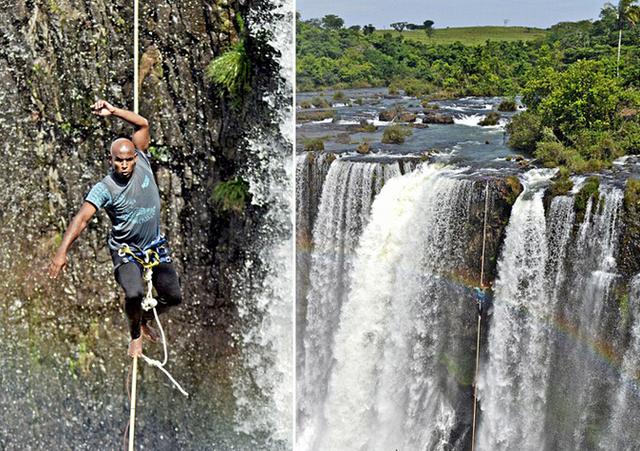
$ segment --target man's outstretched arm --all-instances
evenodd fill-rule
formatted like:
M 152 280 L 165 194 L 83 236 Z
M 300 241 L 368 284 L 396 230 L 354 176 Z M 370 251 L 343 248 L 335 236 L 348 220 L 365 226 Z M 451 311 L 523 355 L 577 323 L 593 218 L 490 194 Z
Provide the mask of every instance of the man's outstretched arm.
M 89 202 L 85 201 L 78 212 L 74 217 L 66 230 L 60 245 L 48 268 L 48 274 L 50 278 L 56 278 L 59 274 L 66 266 L 68 259 L 67 255 L 69 248 L 87 226 L 89 221 L 97 210 L 95 206 Z
M 93 113 L 100 116 L 114 116 L 123 119 L 134 126 L 135 130 L 132 136 L 132 141 L 139 150 L 145 151 L 148 149 L 150 141 L 149 125 L 147 119 L 138 114 L 131 111 L 115 107 L 106 101 L 104 100 L 99 100 L 94 104 L 92 105 Z

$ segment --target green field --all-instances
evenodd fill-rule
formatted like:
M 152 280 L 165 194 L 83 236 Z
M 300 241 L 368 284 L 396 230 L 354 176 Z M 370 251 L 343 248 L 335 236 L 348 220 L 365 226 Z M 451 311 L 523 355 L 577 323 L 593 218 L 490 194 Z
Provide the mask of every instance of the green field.
M 466 45 L 479 45 L 488 40 L 499 41 L 516 41 L 520 40 L 525 41 L 533 40 L 545 36 L 546 31 L 538 28 L 522 27 L 481 26 L 477 27 L 464 27 L 456 28 L 434 29 L 433 35 L 430 39 L 424 30 L 406 30 L 401 33 L 405 38 L 419 41 L 425 43 L 449 44 L 459 41 Z M 400 33 L 394 30 L 376 30 L 375 33 L 380 34 L 390 32 L 394 35 L 399 35 Z

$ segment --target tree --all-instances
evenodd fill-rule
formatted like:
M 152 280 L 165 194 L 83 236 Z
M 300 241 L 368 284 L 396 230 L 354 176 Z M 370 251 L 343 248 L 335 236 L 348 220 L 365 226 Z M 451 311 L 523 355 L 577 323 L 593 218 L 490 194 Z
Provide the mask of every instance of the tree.
M 425 30 L 430 39 L 432 37 L 433 33 L 433 29 L 434 21 L 430 20 L 426 20 L 423 22 L 423 26 Z
M 336 30 L 341 29 L 344 25 L 344 20 L 338 16 L 333 14 L 328 14 L 330 15 L 325 15 L 322 19 L 322 25 L 327 29 L 332 29 Z
M 407 24 L 407 22 L 394 22 L 396 23 L 391 23 L 390 26 L 400 33 L 404 30 Z
M 366 35 L 372 35 L 376 28 L 372 24 L 368 24 L 368 25 L 363 26 L 363 33 Z
M 619 0 L 617 7 L 610 3 L 605 4 L 605 9 L 615 10 L 617 17 L 618 38 L 617 59 L 617 75 L 619 78 L 619 66 L 621 53 L 622 31 L 627 23 L 633 27 L 640 21 L 640 6 L 637 5 L 637 0 Z
M 352 30 L 358 32 L 361 30 L 361 26 L 359 25 L 353 25 L 349 27 L 349 30 Z

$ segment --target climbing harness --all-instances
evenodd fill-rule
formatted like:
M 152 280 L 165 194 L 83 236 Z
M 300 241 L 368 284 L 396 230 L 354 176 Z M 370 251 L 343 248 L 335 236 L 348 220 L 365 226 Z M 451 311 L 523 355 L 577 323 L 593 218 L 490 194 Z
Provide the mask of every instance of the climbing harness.
M 474 384 L 473 407 L 472 438 L 472 443 L 471 450 L 475 451 L 475 436 L 477 412 L 477 388 L 479 364 L 480 335 L 481 329 L 481 322 L 484 304 L 486 301 L 486 295 L 484 291 L 484 269 L 486 242 L 487 221 L 488 209 L 488 197 L 489 183 L 487 180 L 485 187 L 485 199 L 483 225 L 483 236 L 481 260 L 480 287 L 476 288 L 476 297 L 478 306 L 477 327 L 476 352 Z
M 188 394 L 164 367 L 168 360 L 168 356 L 165 333 L 159 320 L 156 308 L 158 302 L 153 296 L 153 284 L 152 282 L 153 268 L 162 262 L 160 254 L 154 247 L 150 247 L 141 253 L 133 251 L 129 245 L 125 244 L 118 250 L 119 257 L 132 259 L 137 263 L 141 265 L 144 271 L 144 279 L 147 285 L 147 289 L 146 294 L 142 302 L 142 308 L 146 311 L 153 309 L 154 317 L 160 331 L 161 335 L 164 353 L 164 358 L 162 362 L 151 358 L 141 353 L 141 355 L 145 362 L 160 369 L 169 379 L 183 395 L 188 396 Z
M 153 309 L 154 317 L 160 331 L 163 345 L 164 357 L 162 362 L 151 358 L 142 353 L 141 356 L 146 363 L 161 370 L 183 395 L 188 397 L 188 394 L 164 367 L 168 360 L 168 354 L 165 334 L 159 319 L 156 307 L 159 303 L 153 296 L 153 285 L 152 280 L 153 272 L 153 268 L 163 262 L 171 260 L 168 254 L 162 245 L 167 241 L 162 237 L 143 251 L 138 250 L 134 251 L 129 245 L 125 244 L 118 250 L 118 256 L 127 264 L 134 262 L 140 265 L 144 271 L 143 277 L 147 285 L 147 290 L 144 298 L 141 304 L 143 310 L 148 311 Z M 133 362 L 131 390 L 131 405 L 129 425 L 129 450 L 133 451 L 135 417 L 136 397 L 137 363 L 137 357 L 133 357 Z

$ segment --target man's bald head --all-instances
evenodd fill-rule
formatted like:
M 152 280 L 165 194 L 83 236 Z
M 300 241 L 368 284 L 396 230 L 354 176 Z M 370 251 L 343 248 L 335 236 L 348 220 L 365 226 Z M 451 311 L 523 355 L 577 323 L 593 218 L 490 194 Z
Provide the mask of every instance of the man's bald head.
M 114 152 L 124 151 L 129 153 L 131 152 L 135 152 L 135 146 L 131 140 L 127 138 L 118 138 L 112 142 L 110 151 L 112 157 L 115 155 Z
M 137 155 L 135 147 L 132 141 L 126 138 L 119 138 L 112 142 L 109 160 L 116 175 L 123 179 L 128 179 L 131 177 L 137 161 Z

